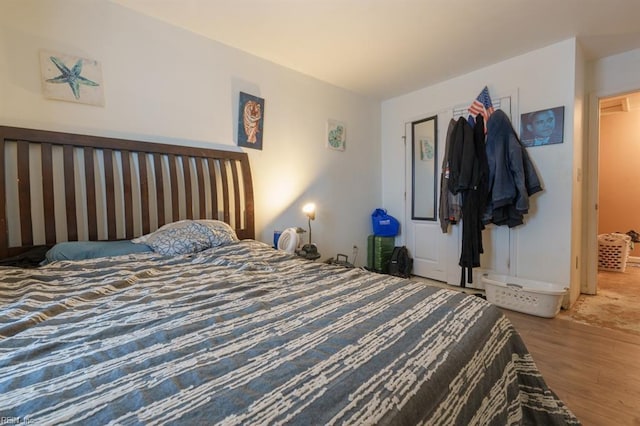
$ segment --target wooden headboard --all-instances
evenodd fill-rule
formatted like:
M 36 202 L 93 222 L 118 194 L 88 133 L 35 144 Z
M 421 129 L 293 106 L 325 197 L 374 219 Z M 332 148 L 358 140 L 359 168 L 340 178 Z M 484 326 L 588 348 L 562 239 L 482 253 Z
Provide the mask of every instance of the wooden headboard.
M 151 232 L 166 223 L 184 219 L 217 219 L 231 224 L 240 239 L 255 238 L 253 191 L 248 155 L 244 153 L 57 132 L 0 126 L 0 258 L 14 256 L 38 245 L 51 245 L 63 241 L 93 241 L 129 239 Z

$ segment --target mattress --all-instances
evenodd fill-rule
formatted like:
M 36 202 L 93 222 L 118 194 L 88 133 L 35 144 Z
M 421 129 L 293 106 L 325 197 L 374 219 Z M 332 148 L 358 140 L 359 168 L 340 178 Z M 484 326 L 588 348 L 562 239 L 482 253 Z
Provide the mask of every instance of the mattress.
M 499 310 L 481 298 L 359 269 L 306 261 L 253 240 L 244 240 L 189 255 L 165 257 L 150 253 L 77 261 L 58 261 L 37 269 L 1 268 L 0 274 L 0 414 L 37 424 L 283 424 L 426 424 L 435 425 L 580 424 L 546 384 L 514 327 Z

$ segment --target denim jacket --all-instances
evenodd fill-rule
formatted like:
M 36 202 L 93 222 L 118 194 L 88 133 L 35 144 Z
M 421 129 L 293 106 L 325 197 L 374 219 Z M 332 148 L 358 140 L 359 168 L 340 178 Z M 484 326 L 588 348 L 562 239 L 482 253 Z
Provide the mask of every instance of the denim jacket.
M 515 226 L 523 223 L 523 215 L 529 211 L 529 197 L 543 189 L 534 166 L 524 146 L 519 139 L 507 115 L 501 110 L 496 110 L 489 118 L 487 124 L 487 132 L 486 149 L 489 166 L 489 198 L 483 219 L 484 223 L 494 223 L 498 225 L 504 225 Z

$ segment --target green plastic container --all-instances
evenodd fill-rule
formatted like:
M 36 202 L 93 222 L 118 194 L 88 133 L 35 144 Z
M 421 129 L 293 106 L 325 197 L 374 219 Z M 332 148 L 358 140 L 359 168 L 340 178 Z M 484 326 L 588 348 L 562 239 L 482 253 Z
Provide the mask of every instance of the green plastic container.
M 388 237 L 369 235 L 367 242 L 367 268 L 372 271 L 385 274 L 389 272 L 389 266 L 392 253 L 395 246 L 395 237 Z

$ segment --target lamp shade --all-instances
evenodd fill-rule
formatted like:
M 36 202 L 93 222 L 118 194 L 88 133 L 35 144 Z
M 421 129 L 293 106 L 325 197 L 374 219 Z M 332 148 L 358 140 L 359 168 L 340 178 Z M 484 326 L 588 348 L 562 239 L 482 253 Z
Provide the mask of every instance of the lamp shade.
M 315 204 L 313 203 L 308 203 L 303 206 L 303 212 L 307 215 L 310 220 L 314 220 L 315 218 Z

